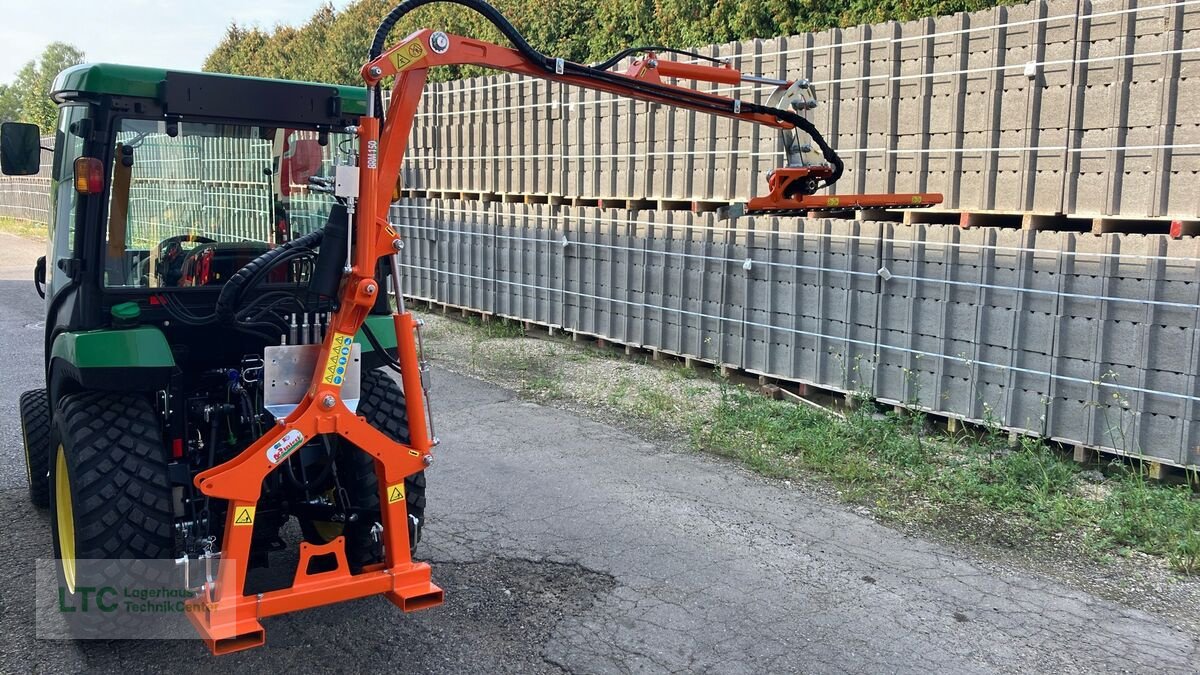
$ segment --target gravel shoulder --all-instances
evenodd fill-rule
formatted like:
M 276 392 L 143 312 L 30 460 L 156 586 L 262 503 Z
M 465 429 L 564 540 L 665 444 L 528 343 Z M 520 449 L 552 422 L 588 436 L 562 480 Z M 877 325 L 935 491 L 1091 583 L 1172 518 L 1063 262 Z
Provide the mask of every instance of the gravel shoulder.
M 651 362 L 642 354 L 626 355 L 622 349 L 532 329 L 527 336 L 519 323 L 494 319 L 484 324 L 476 318 L 424 311 L 427 355 L 442 368 L 499 385 L 531 401 L 568 410 L 606 424 L 614 425 L 682 452 L 697 452 L 693 436 L 706 425 L 731 385 L 706 366 L 690 370 L 677 360 Z M 858 501 L 829 482 L 812 477 L 791 475 L 776 481 L 785 488 L 804 491 L 910 535 L 933 539 L 998 572 L 1038 576 L 1132 607 L 1161 615 L 1200 636 L 1200 577 L 1178 574 L 1160 557 L 1124 549 L 1117 555 L 1095 556 L 1072 542 L 994 536 L 997 520 L 1005 518 L 1003 512 L 930 520 L 918 510 L 877 509 Z M 1085 484 L 1081 488 L 1102 493 L 1106 486 Z

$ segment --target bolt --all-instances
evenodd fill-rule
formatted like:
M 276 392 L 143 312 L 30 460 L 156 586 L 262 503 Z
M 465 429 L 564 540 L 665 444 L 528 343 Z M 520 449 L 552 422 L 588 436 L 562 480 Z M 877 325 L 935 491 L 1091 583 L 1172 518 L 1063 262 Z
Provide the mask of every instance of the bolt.
M 373 77 L 378 77 L 382 75 L 382 69 L 378 66 L 373 66 L 368 70 L 369 74 Z
M 439 31 L 432 34 L 430 38 L 430 45 L 434 52 L 441 54 L 446 52 L 449 47 L 449 40 L 447 34 L 441 31 Z
M 432 440 L 432 445 L 436 447 L 440 445 L 440 438 L 439 438 L 435 436 Z
M 422 319 L 417 319 L 415 324 L 419 327 L 423 327 L 425 325 L 425 321 Z
M 647 66 L 652 69 L 657 68 L 658 64 L 658 60 L 652 59 L 647 62 Z
M 331 409 L 335 405 L 336 401 L 335 397 L 331 394 L 326 394 L 323 398 L 321 402 L 322 406 L 326 409 Z
M 376 289 L 375 284 L 369 284 L 364 288 L 366 294 L 370 295 L 375 293 Z
M 402 240 L 396 239 L 392 241 L 392 246 L 394 250 L 398 251 L 402 250 L 404 246 Z
M 357 134 L 358 130 L 357 126 L 352 125 L 344 128 L 344 132 L 353 135 Z
M 424 466 L 429 467 L 432 463 L 432 456 L 427 454 L 423 456 L 422 462 Z

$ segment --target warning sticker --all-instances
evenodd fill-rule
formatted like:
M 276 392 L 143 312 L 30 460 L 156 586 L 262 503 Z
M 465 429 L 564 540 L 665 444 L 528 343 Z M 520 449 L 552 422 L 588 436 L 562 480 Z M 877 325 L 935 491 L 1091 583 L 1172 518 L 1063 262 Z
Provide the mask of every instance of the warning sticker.
M 389 504 L 405 500 L 404 483 L 402 482 L 388 487 L 387 495 Z
M 250 506 L 248 507 L 237 507 L 235 512 L 234 521 L 235 526 L 253 525 L 256 507 Z
M 278 440 L 267 448 L 265 452 L 267 458 L 273 465 L 278 464 L 289 456 L 298 448 L 302 446 L 305 441 L 305 436 L 298 430 L 292 429 L 287 432 Z
M 398 71 L 402 71 L 411 68 L 423 60 L 427 53 L 422 43 L 419 39 L 413 41 L 410 45 L 398 50 L 389 57 Z
M 324 371 L 322 381 L 326 384 L 334 385 L 339 387 L 343 384 L 348 367 L 353 339 L 349 334 L 335 333 L 333 339 L 333 344 Z

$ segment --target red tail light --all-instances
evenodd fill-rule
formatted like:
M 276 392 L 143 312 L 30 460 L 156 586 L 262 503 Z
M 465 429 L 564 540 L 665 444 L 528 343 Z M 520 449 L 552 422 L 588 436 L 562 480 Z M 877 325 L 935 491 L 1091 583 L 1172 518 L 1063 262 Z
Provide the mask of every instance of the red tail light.
M 84 157 L 80 157 L 73 162 L 75 190 L 81 194 L 98 194 L 103 191 L 104 185 L 103 165 L 99 159 Z

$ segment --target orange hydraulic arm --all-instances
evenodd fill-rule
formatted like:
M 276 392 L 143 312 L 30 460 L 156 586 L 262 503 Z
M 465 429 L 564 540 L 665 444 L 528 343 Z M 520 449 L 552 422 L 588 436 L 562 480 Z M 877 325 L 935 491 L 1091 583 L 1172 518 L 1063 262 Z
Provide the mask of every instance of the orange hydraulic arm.
M 386 179 L 396 175 L 415 109 L 429 68 L 441 65 L 479 65 L 646 101 L 674 106 L 773 127 L 783 132 L 787 164 L 768 175 L 769 193 L 729 211 L 731 215 L 766 213 L 783 215 L 813 211 L 870 208 L 911 208 L 932 206 L 943 201 L 940 193 L 815 195 L 820 189 L 831 186 L 842 175 L 842 161 L 810 122 L 797 112 L 816 106 L 808 83 L 766 79 L 744 74 L 728 65 L 716 66 L 661 60 L 652 52 L 634 61 L 625 73 L 617 73 L 555 59 L 550 63 L 541 63 L 518 50 L 487 42 L 424 29 L 416 32 L 364 65 L 361 72 L 368 85 L 376 85 L 389 76 L 397 76 L 396 93 L 402 97 L 403 109 L 393 112 L 384 129 L 382 170 Z M 778 88 L 766 107 L 662 82 L 664 77 L 728 84 L 752 82 L 774 85 Z M 800 143 L 799 132 L 808 135 L 821 152 L 817 156 L 811 144 Z M 381 199 L 390 199 L 390 194 L 381 193 Z
M 294 411 L 235 458 L 199 474 L 194 482 L 202 494 L 229 502 L 217 573 L 190 604 L 188 616 L 214 652 L 221 653 L 257 646 L 266 639 L 260 618 L 380 593 L 408 612 L 441 603 L 443 591 L 431 582 L 429 565 L 411 560 L 403 480 L 430 465 L 434 443 L 428 427 L 416 332 L 419 323 L 404 307 L 394 255 L 402 246 L 398 235 L 386 219 L 429 67 L 457 64 L 478 65 L 770 126 L 792 134 L 784 143 L 789 163 L 770 175 L 770 195 L 749 201 L 747 211 L 779 213 L 837 208 L 926 206 L 941 201 L 940 195 L 865 195 L 815 196 L 815 192 L 834 183 L 843 171 L 841 161 L 816 130 L 798 111 L 810 107 L 807 82 L 772 81 L 745 75 L 727 66 L 661 61 L 650 51 L 622 74 L 543 56 L 529 47 L 500 14 L 481 0 L 450 0 L 481 12 L 512 40 L 516 49 L 426 29 L 415 32 L 385 52 L 382 43 L 400 16 L 432 0 L 410 0 L 394 10 L 381 25 L 362 75 L 368 87 L 375 89 L 366 114 L 352 130 L 358 139 L 358 195 L 347 200 L 352 219 L 350 256 L 338 295 L 339 304 L 319 353 L 311 387 Z M 244 594 L 256 508 L 264 479 L 296 449 L 320 435 L 337 435 L 375 459 L 383 530 L 380 539 L 386 560 L 352 575 L 347 564 L 344 537 L 323 544 L 301 543 L 299 566 L 290 588 L 253 595 Z M 352 412 L 341 399 L 342 372 L 354 338 L 383 289 L 374 275 L 380 258 L 391 258 L 398 310 L 393 317 L 411 441 L 407 444 L 396 443 Z M 664 77 L 734 84 L 746 81 L 773 83 L 779 90 L 765 107 L 662 82 Z M 377 100 L 380 81 L 395 76 L 393 103 L 384 122 Z M 310 573 L 309 563 L 319 555 L 336 560 L 335 569 Z M 798 142 L 797 133 L 808 134 L 821 153 L 810 162 L 811 148 Z

